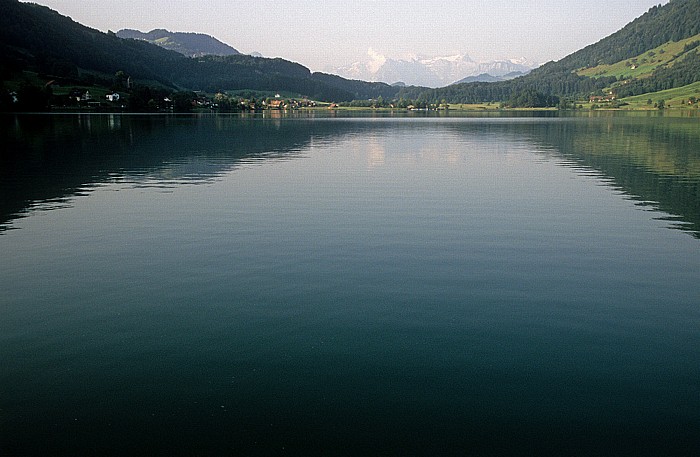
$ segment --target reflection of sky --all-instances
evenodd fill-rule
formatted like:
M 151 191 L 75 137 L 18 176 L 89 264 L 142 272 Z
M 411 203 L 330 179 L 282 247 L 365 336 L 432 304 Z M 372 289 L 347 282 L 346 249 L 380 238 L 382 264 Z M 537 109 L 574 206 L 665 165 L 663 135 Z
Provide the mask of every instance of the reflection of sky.
M 111 115 L 67 117 L 51 131 L 63 135 L 76 128 L 85 132 L 80 142 L 66 141 L 92 152 L 66 162 L 61 167 L 32 171 L 47 174 L 40 183 L 56 181 L 50 174 L 75 175 L 76 187 L 55 188 L 44 198 L 36 198 L 27 204 L 34 209 L 49 209 L 69 206 L 73 195 L 88 195 L 106 183 L 121 187 L 154 188 L 166 193 L 185 185 L 213 185 L 241 168 L 258 167 L 278 161 L 304 159 L 321 150 L 334 159 L 315 171 L 320 175 L 333 173 L 344 178 L 352 167 L 343 160 L 352 157 L 377 176 L 371 179 L 385 179 L 396 173 L 401 179 L 419 184 L 421 175 L 437 170 L 435 179 L 448 177 L 456 182 L 463 180 L 497 189 L 505 173 L 512 173 L 510 187 L 526 193 L 530 184 L 520 178 L 529 176 L 537 185 L 554 184 L 566 193 L 571 185 L 571 176 L 545 175 L 530 163 L 554 161 L 575 171 L 575 176 L 591 176 L 643 203 L 646 209 L 662 209 L 694 221 L 700 204 L 680 186 L 658 188 L 653 181 L 672 179 L 680 185 L 692 184 L 698 164 L 697 157 L 678 145 L 692 145 L 697 135 L 685 130 L 687 120 L 658 120 L 651 131 L 644 119 L 622 124 L 553 119 L 465 119 L 397 118 L 349 119 L 265 119 L 226 117 L 186 118 L 127 118 Z M 26 125 L 16 122 L 9 128 L 42 150 L 54 140 L 30 132 Z M 495 191 L 492 197 L 484 194 L 484 198 L 496 200 L 502 197 Z M 330 192 L 341 183 L 327 183 Z M 14 212 L 21 211 L 21 202 L 15 202 Z M 675 193 L 658 194 L 662 189 L 672 189 Z M 38 191 L 24 186 L 28 196 Z M 302 160 L 303 166 L 314 166 L 312 162 Z M 22 195 L 14 189 L 5 195 Z M 663 199 L 674 198 L 670 207 Z M 141 120 L 151 128 L 143 131 Z M 5 180 L 5 186 L 12 186 L 12 180 Z M 517 193 L 506 197 L 518 199 Z
M 375 138 L 377 137 L 373 137 L 367 140 L 367 158 L 368 168 L 370 169 L 384 165 L 385 161 L 385 151 L 383 145 Z
M 279 136 L 251 156 L 189 150 L 222 132 L 204 121 L 183 153 L 172 150 L 150 165 L 123 160 L 107 179 L 58 210 L 33 212 L 0 237 L 0 252 L 11 261 L 0 262 L 2 374 L 6 415 L 9 441 L 53 445 L 57 437 L 89 454 L 92 446 L 139 444 L 150 450 L 182 440 L 194 453 L 221 455 L 258 433 L 239 454 L 275 454 L 287 443 L 275 440 L 317 434 L 318 452 L 290 452 L 305 455 L 354 444 L 351 454 L 363 455 L 378 442 L 367 441 L 367 430 L 386 430 L 378 440 L 407 455 L 439 443 L 449 450 L 463 442 L 466 427 L 489 438 L 484 450 L 503 437 L 553 437 L 557 445 L 571 445 L 572 431 L 582 445 L 595 441 L 594 453 L 612 442 L 639 449 L 650 425 L 669 424 L 662 447 L 674 443 L 697 422 L 698 399 L 688 380 L 697 378 L 697 278 L 700 271 L 700 243 L 654 218 L 664 213 L 642 210 L 598 173 L 537 145 L 535 135 L 506 124 L 495 129 L 483 124 L 444 126 L 408 122 L 369 128 L 363 123 L 344 130 L 338 122 L 282 153 L 290 135 Z M 132 177 L 174 186 L 167 189 L 131 185 Z M 171 133 L 141 136 L 135 144 L 158 144 Z M 190 175 L 200 186 L 180 182 Z M 623 432 L 610 435 L 610 424 Z

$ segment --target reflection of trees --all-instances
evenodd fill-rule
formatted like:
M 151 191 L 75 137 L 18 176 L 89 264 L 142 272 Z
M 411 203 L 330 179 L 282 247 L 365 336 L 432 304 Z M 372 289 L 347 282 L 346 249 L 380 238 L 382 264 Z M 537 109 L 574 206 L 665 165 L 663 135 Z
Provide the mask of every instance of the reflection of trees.
M 464 134 L 478 133 L 495 136 L 500 139 L 510 138 L 516 141 L 528 140 L 538 145 L 545 151 L 555 153 L 573 166 L 595 170 L 600 173 L 602 178 L 642 205 L 648 205 L 670 214 L 669 220 L 675 221 L 674 227 L 691 233 L 700 239 L 700 130 L 697 117 L 677 118 L 661 116 L 656 113 L 636 115 L 629 113 L 621 115 L 603 113 L 599 117 L 583 118 L 561 118 L 549 121 L 540 119 L 494 120 L 483 122 L 448 123 L 448 127 Z
M 304 121 L 277 122 L 258 119 L 221 116 L 204 116 L 200 118 L 189 116 L 49 115 L 18 116 L 0 117 L 0 131 L 5 142 L 0 159 L 0 227 L 37 204 L 65 200 L 77 194 L 87 192 L 96 184 L 122 178 L 129 181 L 178 180 L 194 183 L 209 180 L 235 167 L 243 158 L 262 154 L 266 157 L 288 156 L 306 146 L 313 136 L 330 134 L 331 128 L 327 123 L 317 125 Z
M 677 227 L 690 232 L 700 238 L 700 131 L 697 119 L 672 119 L 661 117 L 648 118 L 636 117 L 617 117 L 535 124 L 530 127 L 532 136 L 536 141 L 555 146 L 560 154 L 577 165 L 597 170 L 615 186 L 641 204 L 649 204 L 671 215 L 671 219 L 678 222 Z
M 603 113 L 597 117 L 586 118 L 576 117 L 566 117 L 550 120 L 533 118 L 509 119 L 486 119 L 482 122 L 477 122 L 473 119 L 463 122 L 448 122 L 436 125 L 461 135 L 486 135 L 497 141 L 511 140 L 518 142 L 525 140 L 533 143 L 548 154 L 553 153 L 565 159 L 565 164 L 599 172 L 602 179 L 623 192 L 630 198 L 669 214 L 675 228 L 687 231 L 700 239 L 700 130 L 697 117 L 679 118 L 660 116 L 656 113 L 622 114 Z
M 134 182 L 198 183 L 210 180 L 234 168 L 244 160 L 255 157 L 265 160 L 270 158 L 289 157 L 312 144 L 318 144 L 350 135 L 363 139 L 382 130 L 409 129 L 426 129 L 430 133 L 442 128 L 453 135 L 497 139 L 529 140 L 565 158 L 568 163 L 598 171 L 613 185 L 634 199 L 677 217 L 678 227 L 700 237 L 700 131 L 697 119 L 678 119 L 625 116 L 618 117 L 500 120 L 440 120 L 421 122 L 387 120 L 379 122 L 345 119 L 338 121 L 326 119 L 319 122 L 306 118 L 284 119 L 263 119 L 259 117 L 209 116 L 44 115 L 0 117 L 0 131 L 5 140 L 0 158 L 0 227 L 36 204 L 62 200 L 87 191 L 96 184 L 121 179 Z M 369 159 L 375 165 L 386 152 L 377 150 Z

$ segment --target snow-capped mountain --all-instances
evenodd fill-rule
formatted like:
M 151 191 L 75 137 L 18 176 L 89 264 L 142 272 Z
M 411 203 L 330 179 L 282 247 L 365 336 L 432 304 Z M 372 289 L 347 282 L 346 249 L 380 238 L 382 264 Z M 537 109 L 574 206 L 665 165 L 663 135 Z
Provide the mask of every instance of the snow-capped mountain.
M 526 73 L 537 66 L 523 59 L 500 60 L 483 62 L 475 61 L 465 54 L 442 57 L 427 58 L 423 57 L 414 57 L 406 59 L 390 59 L 369 49 L 368 58 L 365 62 L 357 62 L 345 67 L 327 69 L 326 71 L 350 79 L 385 82 L 390 84 L 400 81 L 408 85 L 431 87 L 443 87 L 454 83 L 468 77 L 486 74 L 499 78 L 514 72 Z

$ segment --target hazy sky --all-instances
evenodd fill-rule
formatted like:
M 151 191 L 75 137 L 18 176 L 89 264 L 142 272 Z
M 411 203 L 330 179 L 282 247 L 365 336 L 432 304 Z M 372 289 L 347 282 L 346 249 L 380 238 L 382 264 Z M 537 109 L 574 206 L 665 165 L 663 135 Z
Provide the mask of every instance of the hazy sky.
M 618 30 L 656 4 L 665 4 L 668 0 L 360 0 L 248 0 L 35 0 L 83 24 L 103 31 L 130 28 L 146 31 L 156 28 L 210 34 L 244 53 L 259 52 L 268 57 L 281 57 L 304 64 L 315 71 L 367 59 L 368 49 L 390 58 L 403 58 L 411 55 L 438 56 L 466 53 L 476 60 L 524 57 L 538 63 L 559 59 Z

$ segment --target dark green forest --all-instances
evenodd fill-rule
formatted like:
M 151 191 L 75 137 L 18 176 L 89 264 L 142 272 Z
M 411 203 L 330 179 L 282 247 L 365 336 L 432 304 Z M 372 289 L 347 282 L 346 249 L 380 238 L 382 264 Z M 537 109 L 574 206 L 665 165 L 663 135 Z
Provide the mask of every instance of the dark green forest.
M 493 101 L 504 102 L 518 98 L 520 94 L 526 91 L 537 93 L 544 97 L 584 97 L 599 92 L 617 81 L 616 77 L 592 78 L 576 75 L 577 70 L 604 64 L 611 64 L 636 56 L 670 41 L 677 41 L 700 33 L 700 0 L 671 0 L 667 5 L 654 7 L 619 31 L 558 61 L 545 64 L 525 76 L 509 81 L 490 83 L 468 83 L 431 90 L 416 88 L 405 88 L 399 93 L 400 97 L 420 99 L 428 103 L 435 103 L 444 100 L 454 103 L 475 103 Z M 700 80 L 700 68 L 698 56 L 694 55 L 668 68 L 660 68 L 648 79 L 633 81 L 618 93 L 620 97 L 679 87 Z
M 175 90 L 199 90 L 213 92 L 223 90 L 252 89 L 295 92 L 319 100 L 347 101 L 358 98 L 369 98 L 396 94 L 397 89 L 382 83 L 368 83 L 320 74 L 313 74 L 304 66 L 281 59 L 270 59 L 241 55 L 190 58 L 141 40 L 121 39 L 113 33 L 104 33 L 84 26 L 46 7 L 14 0 L 0 0 L 0 58 L 3 62 L 1 78 L 7 80 L 23 70 L 32 70 L 46 76 L 86 82 L 86 73 L 96 82 L 122 71 L 138 81 L 155 84 Z
M 700 81 L 700 54 L 697 52 L 690 52 L 681 59 L 675 62 L 673 66 L 660 68 L 656 70 L 651 78 L 645 78 L 635 79 L 624 85 L 616 89 L 619 97 L 623 97 L 643 94 L 680 87 Z
M 280 91 L 299 94 L 319 101 L 344 102 L 369 99 L 422 106 L 433 104 L 494 102 L 516 107 L 558 106 L 560 99 L 586 98 L 617 82 L 615 77 L 592 78 L 578 75 L 576 71 L 602 64 L 610 64 L 634 57 L 670 41 L 674 41 L 700 34 L 700 0 L 671 0 L 667 5 L 654 7 L 619 31 L 558 61 L 545 64 L 526 75 L 509 81 L 457 84 L 437 89 L 417 87 L 394 87 L 387 84 L 350 80 L 329 74 L 313 73 L 302 65 L 281 59 L 268 59 L 244 55 L 189 57 L 140 40 L 122 39 L 110 32 L 105 33 L 84 26 L 46 7 L 14 0 L 0 0 L 0 81 L 16 80 L 23 71 L 35 71 L 46 80 L 57 79 L 70 84 L 98 84 L 108 88 L 114 84 L 114 75 L 118 72 L 131 76 L 136 83 L 157 92 L 204 91 L 210 93 L 241 90 Z M 700 80 L 700 56 L 693 51 L 670 66 L 660 67 L 648 78 L 627 81 L 617 89 L 619 98 L 683 86 Z M 25 91 L 37 100 L 43 95 L 26 87 Z

